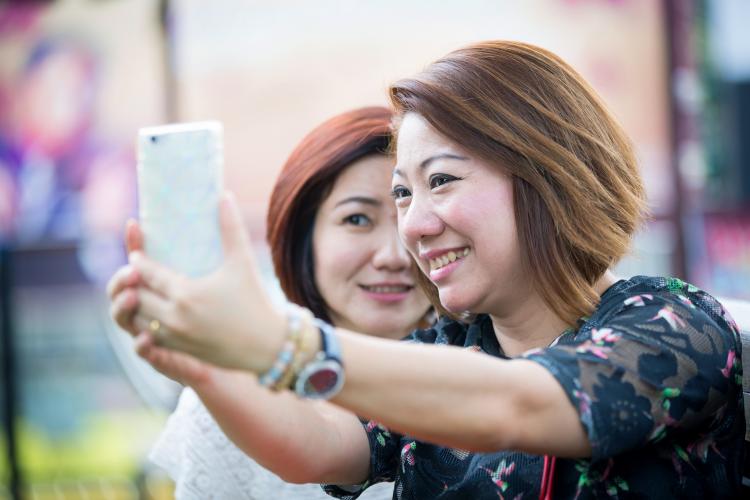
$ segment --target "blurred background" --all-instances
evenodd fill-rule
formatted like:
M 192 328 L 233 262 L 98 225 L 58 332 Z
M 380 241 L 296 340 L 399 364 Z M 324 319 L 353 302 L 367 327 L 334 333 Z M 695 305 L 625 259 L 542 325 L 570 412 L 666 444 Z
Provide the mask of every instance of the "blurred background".
M 633 138 L 647 184 L 653 217 L 638 237 L 632 255 L 619 265 L 622 274 L 665 274 L 681 277 L 720 296 L 750 299 L 750 36 L 750 2 L 743 0 L 459 0 L 386 0 L 349 2 L 341 0 L 55 0 L 0 3 L 0 361 L 0 498 L 63 499 L 171 499 L 171 483 L 147 461 L 147 452 L 176 401 L 178 387 L 149 370 L 130 353 L 130 340 L 110 322 L 102 285 L 125 258 L 120 236 L 125 219 L 137 213 L 135 183 L 135 138 L 138 127 L 180 121 L 219 119 L 225 127 L 225 184 L 238 195 L 270 283 L 275 286 L 263 240 L 266 203 L 276 175 L 291 149 L 317 122 L 357 105 L 385 104 L 388 82 L 414 73 L 439 56 L 474 41 L 497 38 L 527 41 L 550 49 L 569 61 L 592 83 Z

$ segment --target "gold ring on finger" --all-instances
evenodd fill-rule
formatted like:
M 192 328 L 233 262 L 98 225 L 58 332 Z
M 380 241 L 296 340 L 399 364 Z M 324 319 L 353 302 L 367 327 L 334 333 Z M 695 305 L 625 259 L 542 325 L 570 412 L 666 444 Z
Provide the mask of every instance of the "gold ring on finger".
M 162 336 L 164 334 L 164 330 L 163 327 L 158 319 L 152 319 L 149 323 L 148 327 L 150 332 L 155 336 L 158 337 Z

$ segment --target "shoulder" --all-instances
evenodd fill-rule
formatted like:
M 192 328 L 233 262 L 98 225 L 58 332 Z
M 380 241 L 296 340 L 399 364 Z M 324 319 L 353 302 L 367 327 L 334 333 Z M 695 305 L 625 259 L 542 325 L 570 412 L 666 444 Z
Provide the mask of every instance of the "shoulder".
M 708 351 L 718 358 L 732 357 L 740 352 L 741 346 L 739 333 L 734 323 L 719 302 L 709 294 L 690 284 L 675 278 L 637 276 L 628 280 L 622 280 L 602 295 L 601 303 L 579 332 L 576 340 L 584 341 L 603 332 L 614 332 L 617 337 L 627 338 L 643 346 L 659 344 L 671 351 L 689 352 L 695 357 L 700 357 Z
M 594 322 L 602 325 L 613 321 L 617 322 L 662 321 L 673 330 L 681 329 L 689 324 L 695 327 L 708 325 L 733 335 L 737 333 L 736 326 L 718 300 L 706 292 L 690 284 L 676 278 L 638 276 L 625 280 L 621 280 L 603 294 L 601 302 L 590 319 Z

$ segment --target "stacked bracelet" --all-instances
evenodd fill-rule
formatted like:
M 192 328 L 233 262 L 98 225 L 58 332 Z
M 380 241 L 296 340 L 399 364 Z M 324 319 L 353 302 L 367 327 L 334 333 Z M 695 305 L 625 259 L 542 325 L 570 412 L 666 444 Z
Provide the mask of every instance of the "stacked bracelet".
M 274 363 L 270 369 L 259 378 L 259 383 L 263 386 L 275 389 L 280 388 L 280 382 L 290 370 L 291 365 L 296 353 L 299 349 L 298 344 L 300 336 L 300 327 L 302 323 L 302 317 L 297 308 L 291 308 L 287 313 L 287 320 L 288 324 L 287 331 L 287 337 Z
M 293 307 L 287 314 L 288 322 L 287 337 L 272 367 L 258 379 L 260 384 L 273 390 L 292 389 L 301 397 L 315 399 L 329 399 L 338 393 L 344 383 L 344 374 L 340 348 L 334 328 L 329 324 L 315 318 L 308 309 Z
M 288 389 L 291 387 L 293 382 L 303 363 L 307 361 L 311 351 L 315 347 L 309 345 L 310 329 L 314 317 L 308 309 L 298 308 L 296 321 L 298 321 L 295 325 L 297 332 L 294 338 L 295 343 L 293 356 L 291 360 L 286 366 L 284 372 L 276 383 L 271 388 L 276 391 Z

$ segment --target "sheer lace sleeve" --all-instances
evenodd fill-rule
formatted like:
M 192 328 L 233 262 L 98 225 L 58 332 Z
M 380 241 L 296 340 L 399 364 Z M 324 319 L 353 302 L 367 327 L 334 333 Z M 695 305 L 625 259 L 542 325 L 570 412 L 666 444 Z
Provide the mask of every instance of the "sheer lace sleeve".
M 150 455 L 151 460 L 165 469 L 176 483 L 175 497 L 179 500 L 232 499 L 324 499 L 329 498 L 317 484 L 296 485 L 285 482 L 243 453 L 228 439 L 203 405 L 194 391 L 186 387 L 181 395 L 176 409 L 169 419 L 165 429 L 157 441 Z M 392 498 L 389 493 L 378 498 Z

